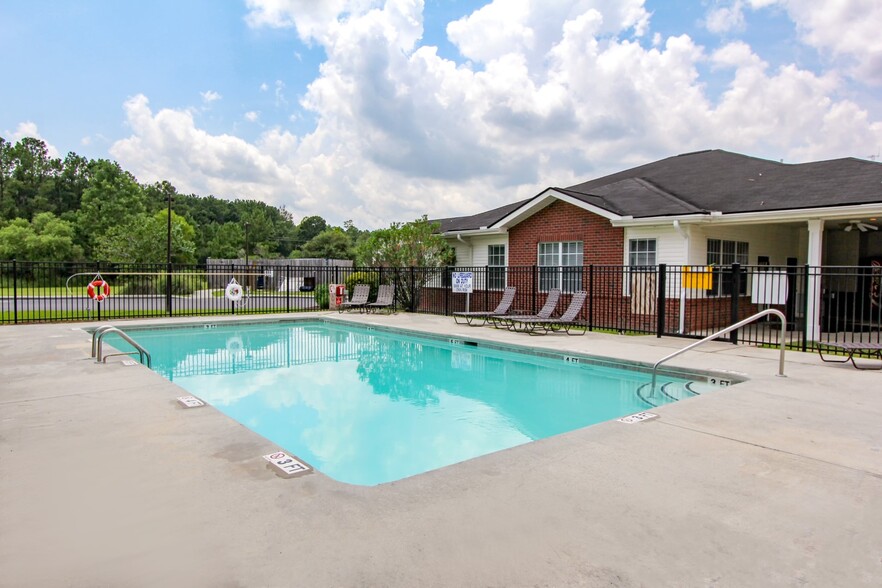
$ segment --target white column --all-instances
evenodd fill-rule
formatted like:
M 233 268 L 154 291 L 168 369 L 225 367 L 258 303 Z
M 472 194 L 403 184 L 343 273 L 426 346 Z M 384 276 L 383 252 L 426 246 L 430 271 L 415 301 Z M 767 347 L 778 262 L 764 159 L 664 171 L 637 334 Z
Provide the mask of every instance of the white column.
M 820 336 L 821 281 L 818 269 L 813 269 L 808 279 L 807 329 L 806 336 L 808 340 L 819 340 Z M 808 234 L 807 263 L 811 268 L 816 268 L 822 265 L 823 235 L 824 221 L 819 219 L 810 219 L 808 223 Z

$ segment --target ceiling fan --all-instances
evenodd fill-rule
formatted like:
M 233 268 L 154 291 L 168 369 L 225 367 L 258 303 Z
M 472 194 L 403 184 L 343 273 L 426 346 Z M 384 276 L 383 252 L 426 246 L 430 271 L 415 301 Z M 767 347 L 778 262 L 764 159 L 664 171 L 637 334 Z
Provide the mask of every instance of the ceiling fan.
M 868 224 L 858 220 L 850 220 L 848 225 L 844 229 L 845 232 L 849 232 L 856 228 L 861 232 L 866 232 L 869 230 L 875 231 L 878 230 L 878 226 L 870 224 Z

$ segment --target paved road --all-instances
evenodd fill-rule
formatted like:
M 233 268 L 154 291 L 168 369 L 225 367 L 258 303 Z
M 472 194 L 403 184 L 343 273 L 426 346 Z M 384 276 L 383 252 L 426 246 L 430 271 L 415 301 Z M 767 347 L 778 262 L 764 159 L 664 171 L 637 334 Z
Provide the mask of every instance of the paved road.
M 20 318 L 28 313 L 74 313 L 85 318 L 95 318 L 107 313 L 124 313 L 136 316 L 152 313 L 167 313 L 166 296 L 111 296 L 100 303 L 95 302 L 85 296 L 77 297 L 49 297 L 45 296 L 19 297 L 16 301 L 11 297 L 0 298 L 0 312 L 7 313 L 17 312 Z M 289 311 L 311 310 L 316 308 L 314 298 L 296 295 L 288 297 L 274 293 L 268 295 L 258 290 L 256 293 L 245 297 L 241 302 L 234 304 L 222 297 L 214 296 L 207 292 L 200 292 L 190 296 L 172 296 L 172 311 L 174 315 L 187 314 L 225 314 L 248 313 L 259 309 L 261 312 L 269 310 L 282 312 Z

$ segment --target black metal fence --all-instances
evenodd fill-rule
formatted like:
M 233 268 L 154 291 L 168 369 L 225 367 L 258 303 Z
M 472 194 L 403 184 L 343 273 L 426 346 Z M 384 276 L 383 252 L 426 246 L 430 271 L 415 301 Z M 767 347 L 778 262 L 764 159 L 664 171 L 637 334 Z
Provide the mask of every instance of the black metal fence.
M 790 266 L 620 266 L 544 267 L 536 266 L 415 268 L 356 268 L 325 266 L 234 264 L 228 266 L 0 261 L 0 323 L 6 324 L 158 317 L 270 313 L 308 311 L 327 307 L 328 284 L 391 283 L 396 286 L 396 307 L 411 312 L 447 315 L 464 310 L 493 310 L 507 285 L 518 289 L 513 309 L 524 314 L 538 311 L 552 287 L 563 291 L 557 310 L 563 312 L 573 291 L 586 290 L 589 295 L 579 317 L 587 329 L 662 336 L 703 337 L 768 307 L 783 311 L 788 320 L 788 344 L 806 349 L 814 342 L 837 341 L 881 342 L 882 322 L 879 303 L 882 266 L 830 267 Z M 731 340 L 757 344 L 776 344 L 780 335 L 778 322 L 757 322 L 731 334 Z M 472 292 L 468 294 L 452 291 L 455 272 L 470 272 Z M 240 284 L 246 295 L 236 303 L 225 297 L 225 284 Z M 98 280 L 106 282 L 111 292 L 99 302 L 105 290 L 88 286 Z

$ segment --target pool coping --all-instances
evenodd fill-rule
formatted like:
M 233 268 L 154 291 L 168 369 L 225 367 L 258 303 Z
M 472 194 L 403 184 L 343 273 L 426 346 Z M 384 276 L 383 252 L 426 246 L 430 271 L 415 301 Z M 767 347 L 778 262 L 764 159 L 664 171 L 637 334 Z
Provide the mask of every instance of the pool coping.
M 174 403 L 181 389 L 141 366 L 124 366 L 118 357 L 98 366 L 88 358 L 90 342 L 81 329 L 67 324 L 0 328 L 0 378 L 0 528 L 0 585 L 363 585 L 367 586 L 746 585 L 874 585 L 882 575 L 882 451 L 880 375 L 821 363 L 815 355 L 788 353 L 786 378 L 776 378 L 777 351 L 714 342 L 671 361 L 674 369 L 733 369 L 750 379 L 725 390 L 652 409 L 660 418 L 637 424 L 603 423 L 377 487 L 350 486 L 316 473 L 288 480 L 275 476 L 261 457 L 276 447 L 209 407 L 186 411 Z M 645 364 L 689 343 L 681 339 L 630 337 L 590 333 L 582 337 L 530 337 L 529 348 L 621 357 Z M 304 317 L 455 335 L 467 332 L 448 318 L 401 314 L 389 316 L 307 313 Z M 491 341 L 523 345 L 526 335 L 468 329 Z M 120 322 L 121 325 L 158 324 L 157 320 Z M 173 325 L 194 319 L 161 321 Z
M 374 323 L 367 325 L 357 320 L 347 320 L 348 314 L 341 317 L 329 316 L 293 316 L 287 315 L 283 317 L 265 318 L 252 316 L 236 321 L 198 320 L 198 317 L 171 325 L 129 325 L 132 330 L 156 330 L 170 328 L 204 328 L 208 326 L 231 324 L 254 325 L 267 324 L 280 324 L 302 322 L 315 322 L 331 324 L 344 324 L 389 333 L 403 333 L 413 336 L 456 345 L 476 346 L 481 348 L 535 355 L 548 359 L 564 359 L 568 357 L 578 358 L 580 363 L 609 368 L 622 368 L 649 374 L 653 373 L 653 364 L 578 352 L 557 351 L 516 342 L 497 342 L 480 336 L 480 332 L 470 335 L 461 333 L 454 336 Z M 688 379 L 698 377 L 707 381 L 713 378 L 726 378 L 726 386 L 735 385 L 748 379 L 747 373 L 721 369 L 711 370 L 699 368 L 680 368 L 668 366 L 659 366 L 656 372 L 659 376 L 663 376 Z M 85 331 L 91 333 L 96 327 L 86 327 Z M 506 329 L 498 329 L 504 333 Z

